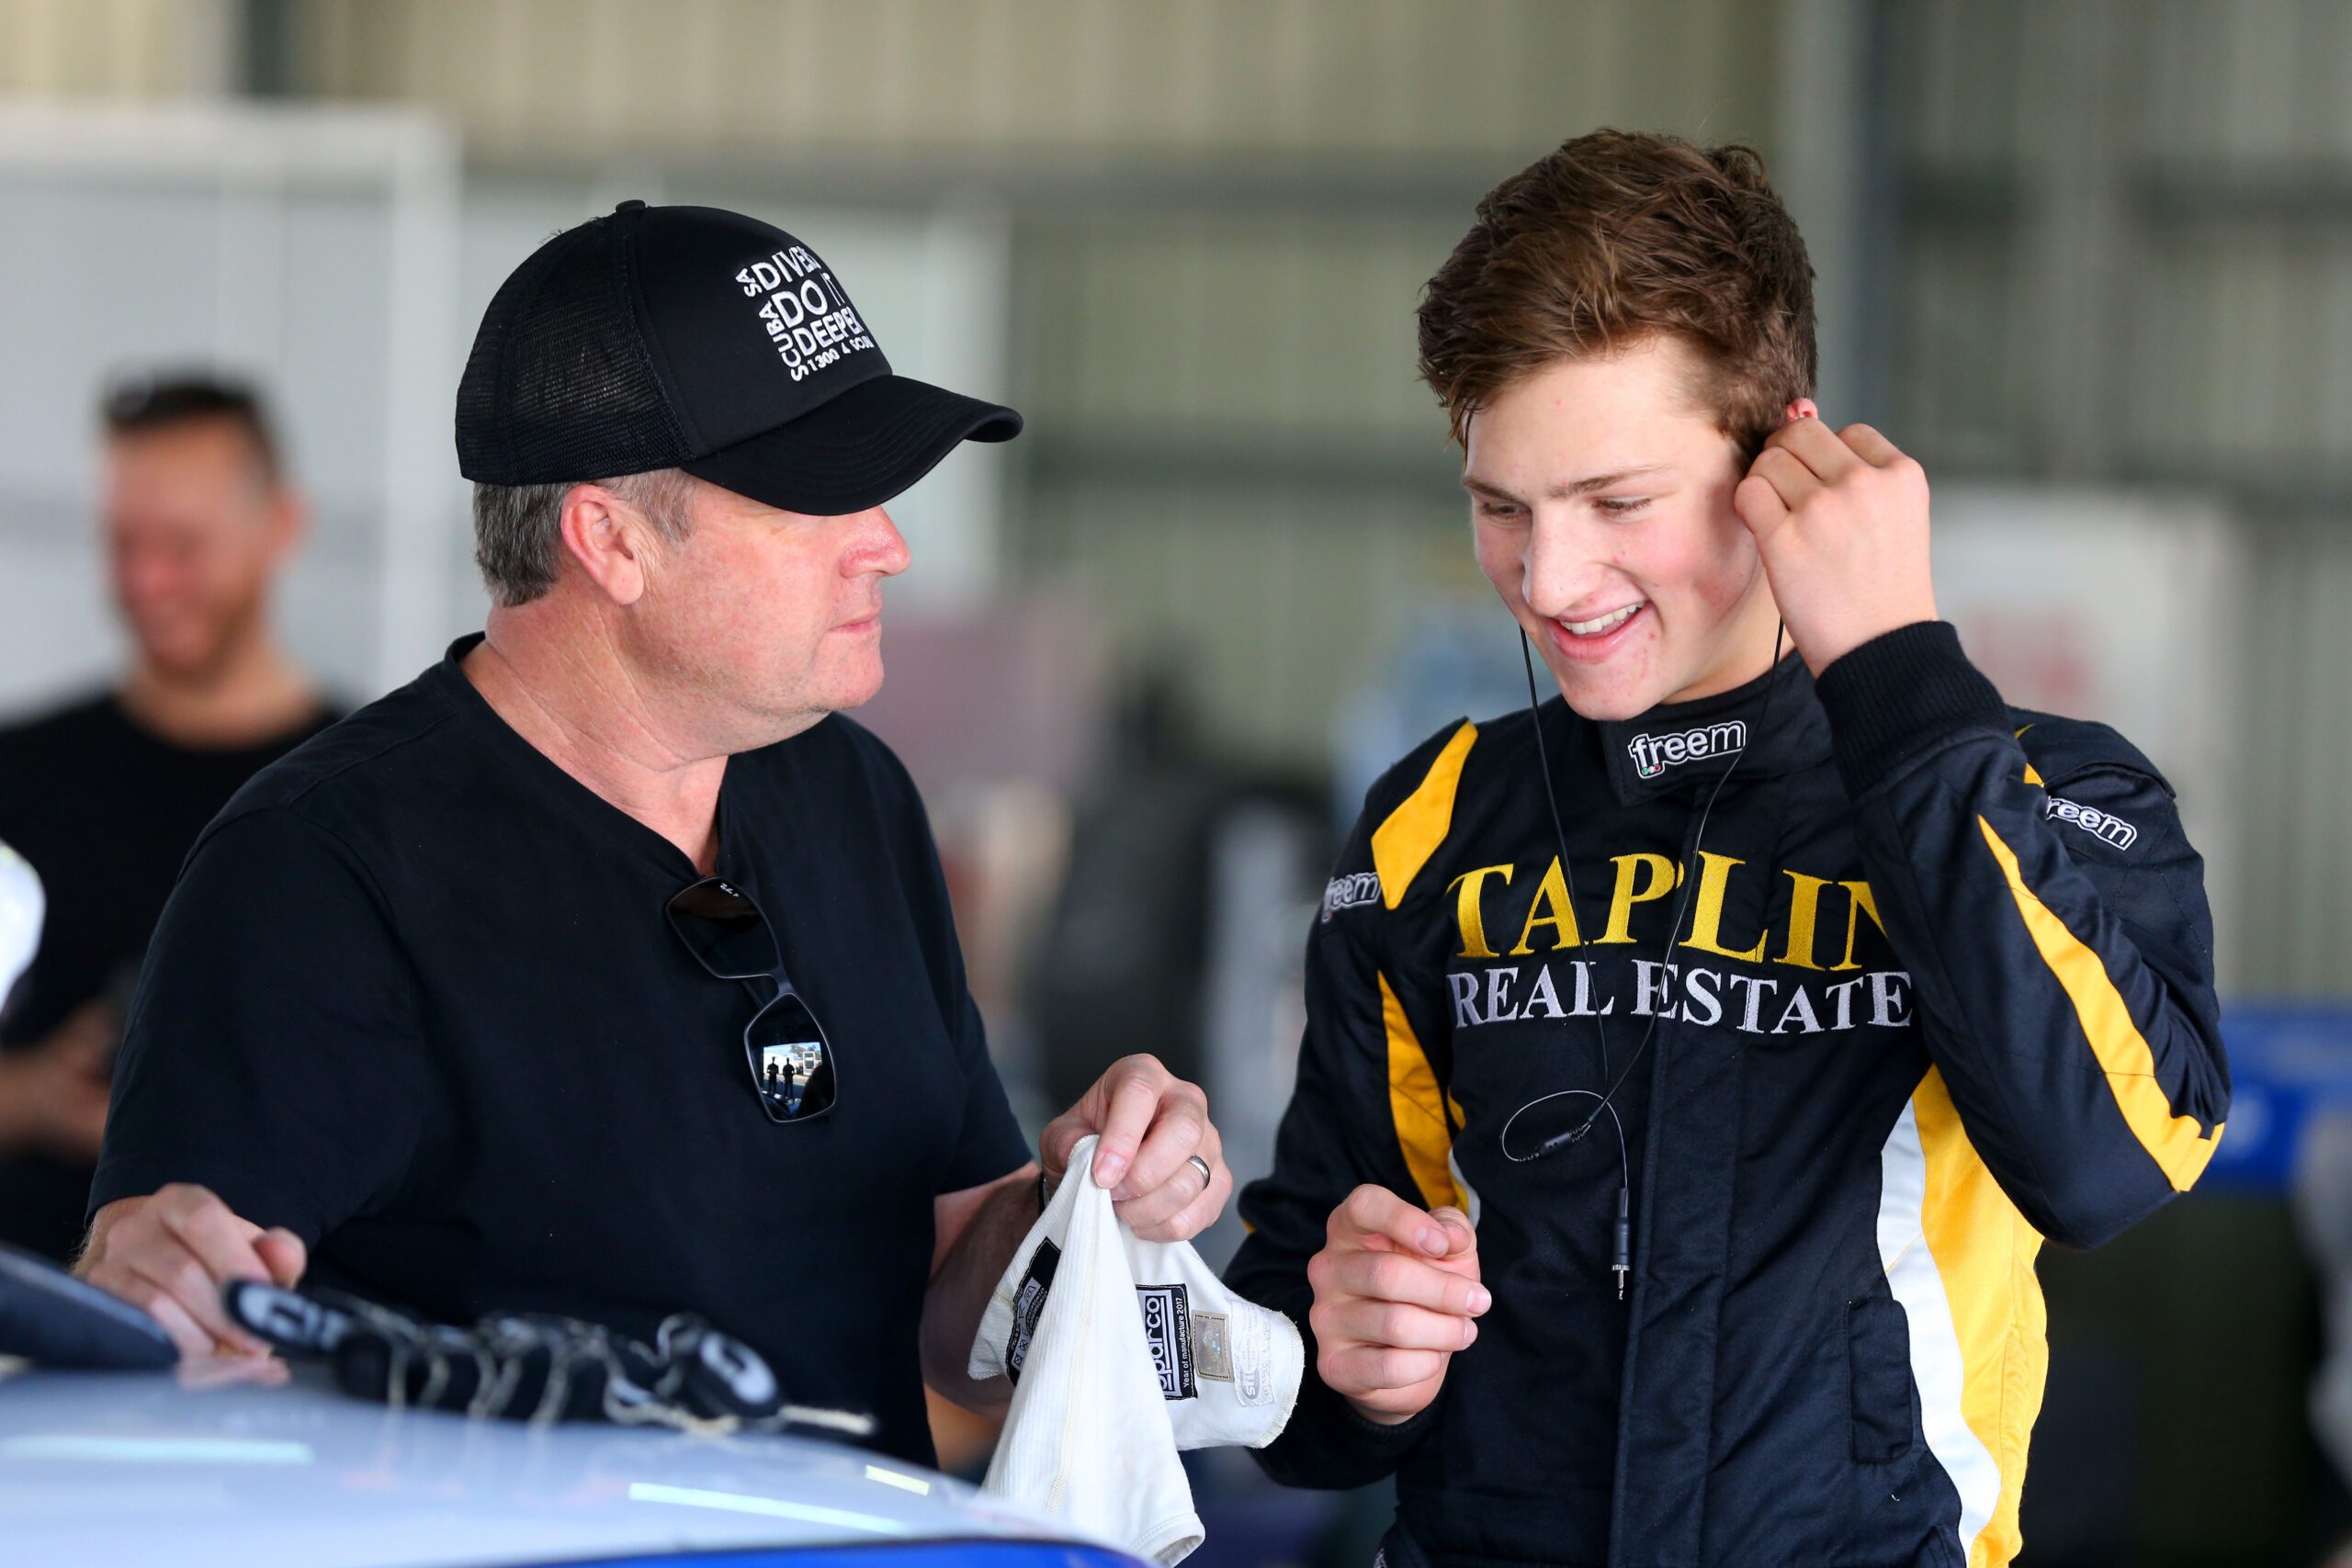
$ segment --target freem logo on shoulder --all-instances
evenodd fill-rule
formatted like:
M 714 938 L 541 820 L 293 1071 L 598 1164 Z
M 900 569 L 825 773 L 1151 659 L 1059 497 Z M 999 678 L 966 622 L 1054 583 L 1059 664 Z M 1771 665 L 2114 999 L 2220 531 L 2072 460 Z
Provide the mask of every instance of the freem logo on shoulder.
M 1327 923 L 1338 911 L 1380 901 L 1382 891 L 1377 871 L 1344 874 L 1331 880 L 1328 885 L 1322 902 L 1320 919 Z
M 1732 754 L 1745 750 L 1747 732 L 1744 720 L 1732 720 L 1662 735 L 1640 734 L 1628 742 L 1628 750 L 1639 776 L 1645 779 L 1656 778 L 1671 766 Z
M 2069 823 L 2088 832 L 2119 850 L 2128 850 L 2140 835 L 2137 827 L 2111 814 L 2060 797 L 2050 796 L 2045 807 L 2045 818 Z

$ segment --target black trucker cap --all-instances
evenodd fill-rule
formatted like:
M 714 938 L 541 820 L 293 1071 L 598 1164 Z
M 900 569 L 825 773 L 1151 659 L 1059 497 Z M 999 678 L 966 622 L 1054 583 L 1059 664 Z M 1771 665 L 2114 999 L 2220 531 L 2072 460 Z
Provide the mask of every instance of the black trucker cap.
M 834 516 L 878 505 L 909 488 L 963 440 L 1007 441 L 1023 428 L 1018 412 L 896 374 L 832 271 L 802 243 L 781 230 L 729 210 L 632 202 L 548 240 L 504 281 L 486 310 L 458 392 L 456 434 L 460 470 L 469 479 L 504 485 L 576 481 L 673 467 L 761 502 L 799 513 Z

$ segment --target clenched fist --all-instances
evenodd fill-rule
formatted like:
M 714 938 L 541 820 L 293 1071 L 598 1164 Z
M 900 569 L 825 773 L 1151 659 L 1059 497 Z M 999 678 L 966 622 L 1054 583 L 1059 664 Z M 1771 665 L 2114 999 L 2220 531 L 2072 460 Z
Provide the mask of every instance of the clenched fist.
M 1819 420 L 1810 399 L 1792 406 L 1792 420 L 1772 434 L 1733 495 L 1735 509 L 1755 539 L 1781 615 L 1800 654 L 1815 675 L 1854 648 L 1903 626 L 1938 618 L 1930 574 L 1928 485 L 1920 465 L 1868 425 L 1853 424 L 1834 433 Z
M 1453 1354 L 1475 1342 L 1477 1318 L 1492 1304 L 1489 1292 L 1480 1283 L 1476 1235 L 1465 1214 L 1449 1206 L 1426 1213 L 1381 1187 L 1367 1185 L 1357 1188 L 1329 1219 L 1326 1247 L 1310 1259 L 1306 1273 L 1314 1293 L 1308 1320 L 1317 1340 L 1318 1375 L 1367 1418 L 1384 1424 L 1399 1424 L 1428 1406 L 1441 1389 Z

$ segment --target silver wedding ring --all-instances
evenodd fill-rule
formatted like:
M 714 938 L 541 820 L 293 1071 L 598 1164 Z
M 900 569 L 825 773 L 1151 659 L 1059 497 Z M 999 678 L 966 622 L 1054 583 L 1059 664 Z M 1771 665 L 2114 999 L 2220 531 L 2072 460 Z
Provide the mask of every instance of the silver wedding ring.
M 1204 1191 L 1213 1179 L 1212 1168 L 1198 1155 L 1187 1156 L 1188 1163 L 1201 1174 Z

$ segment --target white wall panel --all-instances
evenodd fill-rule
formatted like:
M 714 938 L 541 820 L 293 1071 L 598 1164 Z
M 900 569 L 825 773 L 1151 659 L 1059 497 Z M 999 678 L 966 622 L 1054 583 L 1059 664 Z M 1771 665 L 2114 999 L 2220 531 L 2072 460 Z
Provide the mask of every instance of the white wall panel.
M 115 633 L 98 598 L 99 550 L 91 517 L 99 386 L 122 369 L 215 367 L 266 380 L 296 471 L 314 505 L 312 538 L 287 584 L 285 625 L 298 652 L 344 693 L 370 694 L 437 645 L 444 599 L 440 557 L 454 539 L 451 482 L 427 428 L 455 370 L 429 363 L 448 339 L 446 299 L 433 289 L 456 164 L 454 148 L 428 117 L 339 108 L 311 113 L 58 106 L 0 112 L 0 338 L 10 349 L 0 364 L 0 554 L 27 571 L 0 570 L 0 704 L 17 708 L 109 657 Z M 78 571 L 89 587 L 60 596 L 43 586 Z

